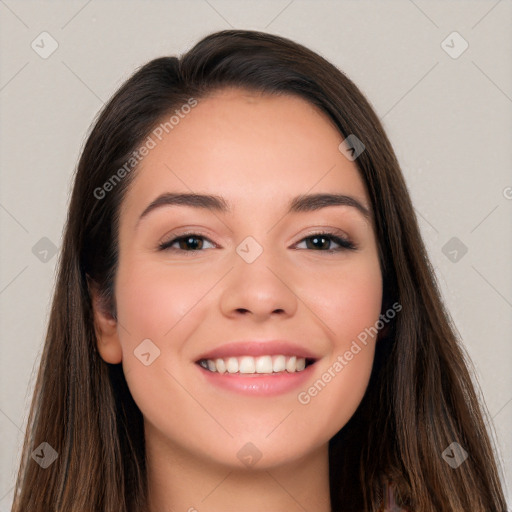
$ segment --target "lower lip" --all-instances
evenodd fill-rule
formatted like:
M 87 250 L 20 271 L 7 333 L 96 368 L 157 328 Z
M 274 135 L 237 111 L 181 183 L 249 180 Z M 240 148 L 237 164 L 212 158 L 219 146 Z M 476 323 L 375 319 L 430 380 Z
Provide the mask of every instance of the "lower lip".
M 256 396 L 273 396 L 292 391 L 304 385 L 307 380 L 311 377 L 315 364 L 311 364 L 302 371 L 289 373 L 285 372 L 274 374 L 234 374 L 214 372 L 205 369 L 197 364 L 198 368 L 208 382 L 223 389 L 237 393 Z

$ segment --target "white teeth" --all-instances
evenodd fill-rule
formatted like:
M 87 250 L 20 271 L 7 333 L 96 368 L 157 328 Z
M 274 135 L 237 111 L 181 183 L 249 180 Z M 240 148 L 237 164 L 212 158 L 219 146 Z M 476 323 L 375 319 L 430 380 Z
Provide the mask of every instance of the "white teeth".
M 289 358 L 286 364 L 286 370 L 289 372 L 295 372 L 296 370 L 296 358 L 297 357 L 293 356 Z
M 210 371 L 222 373 L 227 372 L 231 374 L 239 373 L 244 374 L 265 374 L 278 373 L 286 371 L 290 373 L 299 372 L 304 370 L 306 366 L 306 359 L 300 357 L 279 355 L 275 356 L 266 355 L 257 357 L 246 356 L 238 357 L 220 358 L 213 360 L 202 360 L 199 364 Z
M 229 373 L 237 373 L 239 369 L 239 366 L 238 359 L 234 357 L 232 357 L 227 360 L 226 364 L 226 368 Z
M 226 365 L 223 359 L 216 359 L 215 361 L 215 365 L 218 372 L 220 373 L 224 373 L 227 371 L 226 366 Z
M 272 373 L 273 369 L 272 358 L 271 356 L 264 356 L 256 358 L 256 373 L 264 374 L 268 374 Z
M 286 357 L 282 355 L 279 355 L 274 358 L 273 367 L 273 371 L 276 372 L 281 372 L 285 370 L 286 368 Z
M 245 356 L 240 359 L 239 368 L 239 372 L 242 373 L 255 373 L 255 361 L 253 357 L 247 356 Z

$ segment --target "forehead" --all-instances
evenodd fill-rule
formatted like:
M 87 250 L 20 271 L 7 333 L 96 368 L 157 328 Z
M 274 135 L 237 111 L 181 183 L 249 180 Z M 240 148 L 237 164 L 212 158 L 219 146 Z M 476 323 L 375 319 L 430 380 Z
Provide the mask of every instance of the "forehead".
M 180 116 L 178 122 L 167 128 L 159 138 L 154 137 L 155 145 L 141 161 L 123 203 L 123 211 L 136 210 L 140 213 L 150 201 L 163 192 L 183 192 L 212 193 L 223 196 L 241 210 L 287 203 L 289 198 L 302 194 L 328 191 L 349 194 L 368 204 L 366 190 L 355 163 L 347 159 L 337 148 L 344 138 L 326 114 L 304 99 L 293 95 L 273 95 L 233 88 L 219 90 L 206 98 L 198 99 L 197 105 Z M 164 123 L 173 113 L 163 117 Z

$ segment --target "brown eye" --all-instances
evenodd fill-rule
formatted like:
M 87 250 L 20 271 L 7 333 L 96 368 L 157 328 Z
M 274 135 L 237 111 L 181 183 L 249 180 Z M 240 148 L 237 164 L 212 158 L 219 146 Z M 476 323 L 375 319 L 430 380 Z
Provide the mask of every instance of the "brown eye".
M 356 250 L 357 248 L 349 239 L 335 235 L 334 233 L 329 232 L 325 233 L 316 233 L 302 239 L 300 243 L 306 242 L 306 249 L 321 252 L 333 253 L 348 250 Z M 162 251 L 175 251 L 192 253 L 193 252 L 200 252 L 205 249 L 204 244 L 205 240 L 215 246 L 209 239 L 196 233 L 186 233 L 159 244 L 158 248 Z M 330 248 L 333 243 L 339 246 L 337 248 Z M 179 245 L 173 248 L 177 244 Z
M 167 250 L 176 251 L 193 252 L 200 251 L 203 249 L 204 241 L 206 240 L 211 243 L 207 238 L 197 234 L 193 233 L 188 233 L 177 237 L 175 237 L 168 241 L 162 242 L 159 246 L 159 250 Z M 171 247 L 177 243 L 178 243 L 178 248 Z
M 317 233 L 304 238 L 301 242 L 306 241 L 307 249 L 323 252 L 336 252 L 346 250 L 355 250 L 356 246 L 351 241 L 346 238 L 340 237 L 331 233 Z M 339 248 L 331 249 L 333 248 L 328 248 L 333 242 L 339 246 Z

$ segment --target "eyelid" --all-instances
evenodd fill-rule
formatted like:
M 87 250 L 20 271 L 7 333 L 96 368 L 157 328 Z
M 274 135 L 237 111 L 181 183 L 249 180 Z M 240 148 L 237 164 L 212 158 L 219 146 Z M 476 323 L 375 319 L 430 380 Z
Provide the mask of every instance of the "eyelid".
M 207 239 L 211 242 L 214 243 L 209 234 L 199 227 L 190 226 L 182 229 L 178 228 L 167 233 L 158 241 L 158 245 L 165 243 L 173 239 L 189 235 L 199 235 Z M 321 226 L 315 227 L 309 227 L 307 232 L 299 235 L 294 243 L 295 244 L 310 236 L 317 234 L 331 234 L 336 235 L 351 241 L 351 237 L 344 231 L 339 228 L 328 226 Z
M 312 228 L 306 233 L 301 235 L 297 241 L 292 245 L 296 245 L 303 242 L 307 239 L 317 235 L 324 236 L 331 239 L 335 244 L 339 245 L 339 249 L 331 249 L 324 251 L 312 251 L 315 252 L 334 253 L 349 250 L 355 251 L 359 250 L 359 244 L 353 241 L 353 238 L 339 228 L 329 227 L 327 228 Z M 336 241 L 337 238 L 340 242 Z
M 335 244 L 340 247 L 336 249 L 330 249 L 323 251 L 313 251 L 316 252 L 332 253 L 346 250 L 350 250 L 355 251 L 359 249 L 359 244 L 354 242 L 352 238 L 344 231 L 338 228 L 332 227 L 310 227 L 306 233 L 302 233 L 292 245 L 292 247 L 316 235 L 323 235 L 330 239 Z M 180 240 L 190 236 L 201 238 L 215 246 L 214 248 L 219 248 L 219 245 L 213 241 L 211 237 L 205 234 L 201 228 L 188 227 L 182 230 L 175 231 L 168 233 L 158 241 L 157 250 L 163 251 L 167 250 L 171 251 L 170 246 Z M 182 251 L 187 253 L 204 252 L 204 250 L 196 251 Z M 335 241 L 337 237 L 339 241 Z M 181 251 L 180 249 L 175 250 Z
M 305 238 L 318 234 L 330 234 L 335 235 L 348 240 L 352 241 L 350 236 L 344 231 L 339 228 L 328 226 L 320 226 L 308 228 L 307 232 L 300 235 L 295 243 L 302 241 Z
M 210 236 L 204 229 L 197 227 L 191 226 L 183 228 L 177 228 L 167 233 L 159 239 L 157 246 L 168 242 L 176 238 L 180 238 L 189 235 L 198 235 L 207 239 L 211 242 L 214 243 Z

